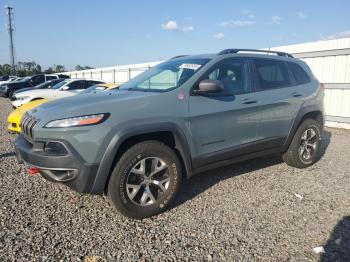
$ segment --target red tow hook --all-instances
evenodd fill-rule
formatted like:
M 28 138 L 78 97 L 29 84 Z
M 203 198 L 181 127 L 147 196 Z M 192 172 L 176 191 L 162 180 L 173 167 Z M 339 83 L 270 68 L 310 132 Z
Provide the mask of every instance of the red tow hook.
M 30 167 L 29 169 L 28 167 L 28 172 L 29 176 L 33 176 L 37 175 L 40 171 L 40 169 L 36 167 Z

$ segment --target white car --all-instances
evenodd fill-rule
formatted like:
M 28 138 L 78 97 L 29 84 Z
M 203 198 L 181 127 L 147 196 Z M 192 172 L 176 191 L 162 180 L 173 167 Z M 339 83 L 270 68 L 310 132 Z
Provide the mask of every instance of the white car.
M 20 79 L 18 77 L 14 76 L 2 76 L 4 77 L 0 77 L 0 85 L 12 82 L 18 80 L 16 79 Z
M 18 94 L 13 97 L 14 101 L 13 100 L 12 105 L 17 108 L 31 101 L 39 99 L 54 99 L 66 97 L 75 95 L 91 86 L 98 84 L 105 83 L 105 82 L 97 80 L 81 79 L 67 79 L 55 85 L 50 89 L 41 89 L 33 90 L 22 92 Z

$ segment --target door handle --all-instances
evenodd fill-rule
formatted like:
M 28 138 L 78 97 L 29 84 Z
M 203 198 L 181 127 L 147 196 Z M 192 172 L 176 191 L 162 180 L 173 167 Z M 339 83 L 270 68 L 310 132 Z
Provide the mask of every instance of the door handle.
M 242 104 L 253 104 L 259 102 L 257 100 L 245 99 L 243 101 L 242 99 Z
M 303 95 L 297 92 L 295 92 L 291 94 L 293 95 L 291 96 L 296 97 L 300 97 Z

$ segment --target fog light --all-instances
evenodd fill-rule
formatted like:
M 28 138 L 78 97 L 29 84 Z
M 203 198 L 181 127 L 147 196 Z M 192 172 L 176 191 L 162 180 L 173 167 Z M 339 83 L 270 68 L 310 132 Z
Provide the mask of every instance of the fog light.
M 64 145 L 59 142 L 46 142 L 44 148 L 45 153 L 49 155 L 61 156 L 65 155 L 69 154 L 68 153 Z

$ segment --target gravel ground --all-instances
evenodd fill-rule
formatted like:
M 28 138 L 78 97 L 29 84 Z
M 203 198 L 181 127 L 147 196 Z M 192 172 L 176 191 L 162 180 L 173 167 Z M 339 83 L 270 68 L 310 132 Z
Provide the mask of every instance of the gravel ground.
M 16 136 L 8 133 L 6 127 L 6 118 L 11 109 L 8 99 L 0 99 L 0 261 L 182 261 L 350 261 L 350 131 L 331 129 L 325 129 L 323 143 L 323 158 L 312 167 L 302 170 L 292 168 L 281 162 L 279 158 L 263 158 L 234 165 L 201 174 L 185 182 L 175 207 L 168 211 L 155 217 L 139 221 L 127 219 L 111 208 L 102 196 L 94 196 L 77 194 L 62 185 L 49 183 L 39 176 L 31 177 L 26 174 L 25 166 L 16 163 L 12 142 Z M 323 245 L 326 254 L 316 254 L 312 249 Z

